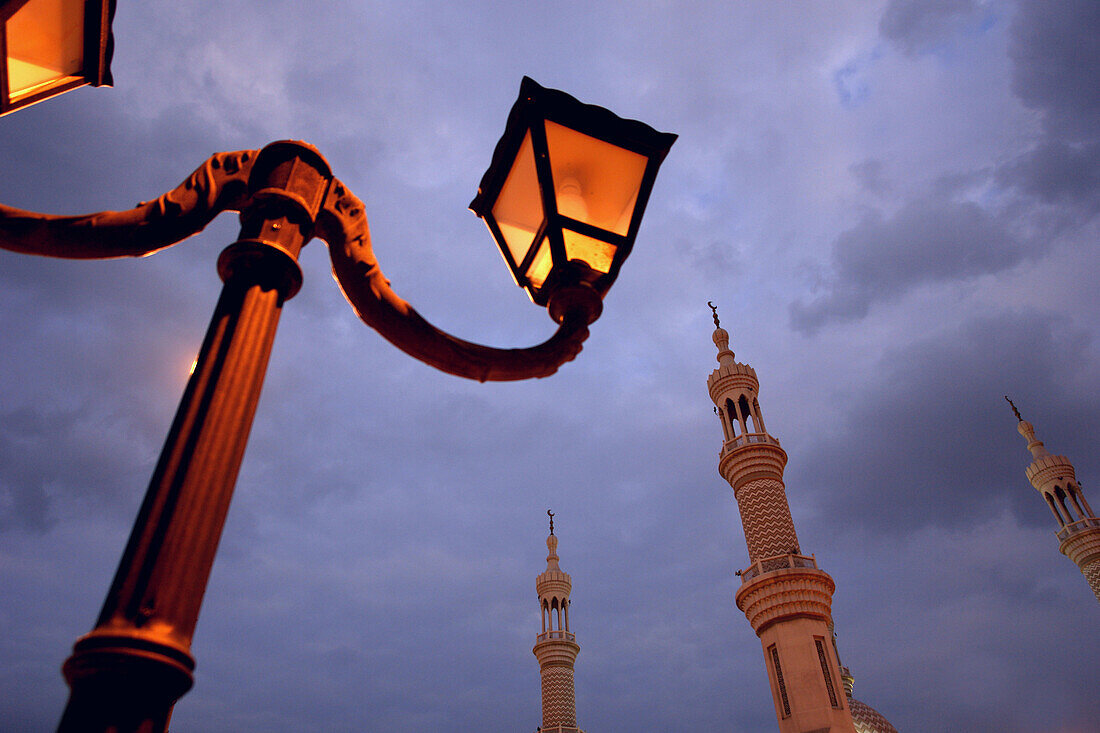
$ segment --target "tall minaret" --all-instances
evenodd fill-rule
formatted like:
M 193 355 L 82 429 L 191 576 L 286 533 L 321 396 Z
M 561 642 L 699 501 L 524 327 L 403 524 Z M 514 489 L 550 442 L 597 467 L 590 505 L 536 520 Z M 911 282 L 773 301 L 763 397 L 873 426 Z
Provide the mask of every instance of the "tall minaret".
M 708 389 L 723 427 L 725 440 L 719 457 L 719 472 L 731 485 L 739 509 L 751 565 L 739 573 L 742 583 L 734 598 L 761 641 L 781 733 L 841 732 L 852 733 L 855 729 L 846 699 L 831 633 L 831 600 L 835 585 L 830 575 L 818 568 L 815 557 L 802 554 L 788 506 L 782 474 L 788 457 L 777 440 L 766 431 L 757 397 L 759 384 L 753 367 L 736 362 L 729 345 L 729 335 L 720 325 L 715 307 L 710 305 L 714 313 L 714 337 L 719 365 L 708 378 Z
M 1050 454 L 1036 437 L 1034 427 L 1022 418 L 1015 405 L 1005 396 L 1018 420 L 1018 431 L 1028 442 L 1027 447 L 1034 458 L 1025 472 L 1031 483 L 1042 495 L 1058 522 L 1057 536 L 1060 541 L 1059 549 L 1080 568 L 1094 594 L 1100 601 L 1100 521 L 1091 509 L 1082 492 L 1073 466 L 1065 456 Z
M 548 552 L 546 570 L 536 578 L 536 587 L 541 611 L 542 629 L 532 650 L 540 664 L 542 703 L 542 722 L 539 730 L 543 733 L 583 733 L 576 723 L 574 680 L 574 662 L 580 648 L 570 627 L 569 614 L 571 583 L 571 577 L 559 568 L 557 550 L 558 539 L 554 534 L 553 513 L 547 510 L 550 520 L 550 533 L 546 541 Z

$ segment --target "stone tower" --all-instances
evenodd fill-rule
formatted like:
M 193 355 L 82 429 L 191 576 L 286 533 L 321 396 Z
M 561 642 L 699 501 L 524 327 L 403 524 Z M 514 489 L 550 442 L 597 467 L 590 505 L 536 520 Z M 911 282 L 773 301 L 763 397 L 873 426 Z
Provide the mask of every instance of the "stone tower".
M 1080 568 L 1094 594 L 1100 601 L 1100 521 L 1091 509 L 1084 496 L 1072 465 L 1065 456 L 1050 454 L 1036 437 L 1034 427 L 1022 418 L 1012 401 L 1006 396 L 1018 421 L 1018 431 L 1028 442 L 1027 447 L 1034 458 L 1025 472 L 1032 485 L 1042 495 L 1058 522 L 1057 536 L 1060 542 L 1059 549 Z
M 575 708 L 574 663 L 580 648 L 571 629 L 569 616 L 571 577 L 560 569 L 557 551 L 558 539 L 554 534 L 553 513 L 548 510 L 550 518 L 550 533 L 546 541 L 548 552 L 546 570 L 536 578 L 536 587 L 541 611 L 542 629 L 532 650 L 540 664 L 542 704 L 542 722 L 539 730 L 543 733 L 584 733 L 577 725 Z
M 789 509 L 782 477 L 788 455 L 766 429 L 758 400 L 759 383 L 753 367 L 737 362 L 729 346 L 729 334 L 720 327 L 716 310 L 714 338 L 719 365 L 708 378 L 708 388 L 724 430 L 724 442 L 719 459 L 719 472 L 731 485 L 740 513 L 750 560 L 749 568 L 739 572 L 741 585 L 734 598 L 738 607 L 745 614 L 762 645 L 780 733 L 853 733 L 854 727 L 831 634 L 831 600 L 835 585 L 831 577 L 817 566 L 815 557 L 802 554 Z

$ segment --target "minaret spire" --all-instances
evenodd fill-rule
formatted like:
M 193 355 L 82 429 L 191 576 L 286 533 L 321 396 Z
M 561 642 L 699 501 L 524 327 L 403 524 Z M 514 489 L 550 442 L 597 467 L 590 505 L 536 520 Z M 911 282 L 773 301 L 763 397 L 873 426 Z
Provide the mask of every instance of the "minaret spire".
M 571 577 L 561 570 L 557 553 L 558 537 L 554 535 L 553 512 L 546 510 L 550 520 L 550 533 L 547 537 L 547 569 L 536 578 L 536 589 L 539 599 L 542 622 L 542 632 L 538 634 L 533 652 L 539 661 L 542 693 L 542 722 L 539 730 L 543 733 L 583 733 L 576 723 L 574 680 L 574 662 L 580 648 L 571 629 L 569 616 Z
M 1036 435 L 1032 424 L 1022 419 L 1013 404 L 1014 412 L 1018 420 L 1018 431 L 1028 442 L 1027 446 L 1033 458 L 1025 472 L 1033 487 L 1040 492 L 1058 523 L 1057 537 L 1060 541 L 1059 549 L 1079 567 L 1095 596 L 1100 600 L 1100 522 L 1089 505 L 1076 478 L 1074 468 L 1066 456 L 1050 454 Z
M 740 573 L 741 583 L 734 600 L 760 638 L 781 733 L 806 733 L 824 731 L 855 733 L 854 724 L 842 685 L 841 671 L 832 639 L 831 598 L 836 585 L 830 576 L 818 567 L 814 557 L 802 554 L 786 497 L 783 472 L 788 457 L 776 439 L 766 431 L 758 399 L 759 383 L 753 367 L 737 362 L 729 346 L 729 333 L 720 326 L 715 305 L 708 303 L 714 315 L 715 329 L 712 338 L 718 350 L 718 366 L 708 378 L 708 389 L 723 427 L 724 441 L 719 457 L 719 473 L 731 484 L 740 514 L 751 565 Z

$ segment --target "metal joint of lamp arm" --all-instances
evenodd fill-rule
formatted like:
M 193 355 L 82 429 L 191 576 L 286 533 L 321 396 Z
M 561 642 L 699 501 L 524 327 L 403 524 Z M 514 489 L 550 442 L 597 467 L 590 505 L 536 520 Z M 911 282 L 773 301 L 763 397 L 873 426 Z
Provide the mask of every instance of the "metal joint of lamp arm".
M 373 253 L 364 205 L 342 182 L 328 174 L 328 163 L 314 147 L 297 141 L 279 141 L 261 149 L 214 154 L 177 187 L 154 200 L 125 211 L 108 211 L 79 216 L 57 216 L 21 210 L 0 204 L 0 248 L 27 254 L 74 259 L 102 259 L 149 255 L 201 232 L 221 211 L 241 212 L 242 237 L 219 257 L 218 272 L 227 280 L 243 261 L 271 260 L 272 283 L 285 301 L 294 295 L 302 283 L 296 252 L 284 247 L 282 227 L 297 229 L 307 242 L 314 235 L 327 243 L 337 283 L 359 317 L 397 347 L 429 365 L 458 376 L 483 381 L 503 381 L 550 376 L 563 363 L 576 357 L 588 333 L 587 326 L 601 314 L 602 298 L 585 280 L 581 262 L 572 276 L 562 275 L 546 305 L 560 328 L 543 344 L 524 349 L 499 349 L 461 340 L 433 326 L 392 290 Z M 273 200 L 294 213 L 272 223 L 265 215 Z M 253 189 L 249 181 L 273 177 L 282 185 Z M 296 192 L 323 190 L 322 197 L 308 200 Z M 330 179 L 318 189 L 316 175 Z M 265 227 L 263 231 L 250 229 L 250 223 Z

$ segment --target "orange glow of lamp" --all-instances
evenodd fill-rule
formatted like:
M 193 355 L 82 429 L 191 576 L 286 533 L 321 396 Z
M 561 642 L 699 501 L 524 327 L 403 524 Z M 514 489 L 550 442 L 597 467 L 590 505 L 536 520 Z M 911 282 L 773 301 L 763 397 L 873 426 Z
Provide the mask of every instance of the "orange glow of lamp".
M 584 104 L 564 92 L 545 88 L 524 76 L 518 98 L 470 209 L 485 221 L 515 279 L 535 303 L 544 306 L 557 288 L 582 282 L 592 287 L 602 298 L 613 283 L 634 242 L 659 167 L 677 136 L 658 132 L 644 123 L 621 118 L 601 107 Z
M 110 62 L 113 49 L 111 22 L 115 7 L 115 0 L 0 0 L 0 49 L 3 53 L 3 62 L 0 66 L 0 116 L 85 85 L 111 86 Z

